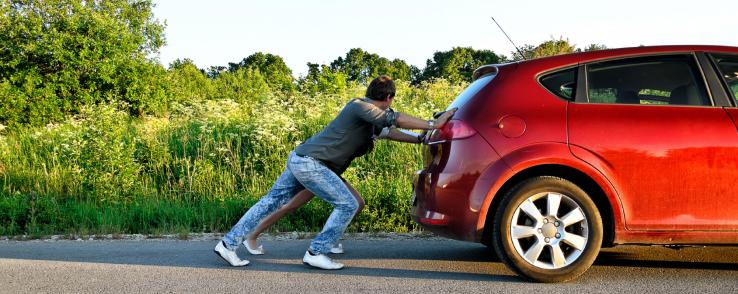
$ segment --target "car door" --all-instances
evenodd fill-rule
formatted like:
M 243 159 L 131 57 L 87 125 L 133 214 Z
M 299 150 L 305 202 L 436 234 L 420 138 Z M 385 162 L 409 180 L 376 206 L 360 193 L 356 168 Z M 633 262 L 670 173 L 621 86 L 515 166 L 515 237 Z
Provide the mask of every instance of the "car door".
M 568 111 L 569 142 L 574 155 L 598 168 L 613 184 L 620 198 L 628 230 L 738 230 L 738 203 L 735 199 L 735 160 L 725 160 L 735 156 L 738 137 L 734 123 L 722 108 L 714 106 L 699 65 L 694 54 L 680 54 L 636 57 L 586 64 L 583 69 L 586 98 L 585 102 L 571 102 Z

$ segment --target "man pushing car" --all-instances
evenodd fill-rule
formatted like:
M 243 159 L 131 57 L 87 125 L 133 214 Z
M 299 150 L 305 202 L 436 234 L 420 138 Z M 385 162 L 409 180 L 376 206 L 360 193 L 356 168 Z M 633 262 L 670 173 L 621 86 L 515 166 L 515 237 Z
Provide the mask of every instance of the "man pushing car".
M 402 113 L 393 111 L 390 107 L 395 96 L 395 84 L 388 76 L 379 76 L 370 82 L 364 98 L 351 99 L 334 119 L 320 132 L 309 138 L 289 154 L 285 168 L 268 193 L 249 209 L 216 246 L 214 251 L 232 266 L 245 266 L 250 262 L 240 258 L 236 253 L 236 249 L 246 236 L 265 218 L 287 203 L 299 192 L 306 189 L 333 206 L 333 210 L 320 233 L 313 239 L 303 259 L 304 264 L 323 269 L 342 269 L 343 265 L 332 260 L 327 255 L 342 235 L 359 207 L 357 199 L 341 175 L 355 158 L 365 155 L 373 149 L 373 140 L 379 138 L 410 143 L 421 143 L 424 136 L 408 132 L 401 131 L 397 128 L 423 130 L 429 130 L 442 127 L 455 112 L 455 108 L 444 113 L 434 120 L 424 120 Z

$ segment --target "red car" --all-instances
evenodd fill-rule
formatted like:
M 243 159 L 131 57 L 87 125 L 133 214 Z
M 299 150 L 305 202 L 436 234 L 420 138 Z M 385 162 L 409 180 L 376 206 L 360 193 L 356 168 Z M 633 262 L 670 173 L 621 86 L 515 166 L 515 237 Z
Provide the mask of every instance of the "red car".
M 424 157 L 424 168 L 415 174 L 412 210 L 413 218 L 425 228 L 450 238 L 483 243 L 494 248 L 501 260 L 518 274 L 536 281 L 557 282 L 575 278 L 589 268 L 601 248 L 622 244 L 738 244 L 738 139 L 736 97 L 738 90 L 738 48 L 717 46 L 654 46 L 586 52 L 478 68 L 474 74 L 475 80 L 448 108 L 460 108 L 449 124 L 429 135 Z

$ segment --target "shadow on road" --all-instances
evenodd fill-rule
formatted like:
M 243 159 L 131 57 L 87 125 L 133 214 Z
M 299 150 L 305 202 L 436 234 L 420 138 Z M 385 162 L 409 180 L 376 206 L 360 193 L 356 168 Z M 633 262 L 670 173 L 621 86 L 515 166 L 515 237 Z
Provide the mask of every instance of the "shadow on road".
M 601 251 L 594 264 L 596 266 L 616 266 L 646 268 L 694 269 L 709 270 L 725 270 L 738 271 L 738 250 L 732 248 L 732 253 L 725 254 L 718 252 L 728 248 L 700 248 L 690 249 L 689 254 L 680 254 L 669 249 L 654 247 L 635 247 L 640 252 L 648 250 L 647 255 L 624 251 Z M 627 246 L 633 248 L 635 246 Z

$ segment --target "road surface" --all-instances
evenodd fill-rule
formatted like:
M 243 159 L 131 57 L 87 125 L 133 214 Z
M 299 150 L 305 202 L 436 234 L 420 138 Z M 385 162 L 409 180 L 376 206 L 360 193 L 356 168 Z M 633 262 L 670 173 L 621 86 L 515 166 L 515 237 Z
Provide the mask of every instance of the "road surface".
M 657 247 L 624 246 L 603 250 L 592 268 L 576 281 L 560 284 L 540 284 L 527 282 L 518 278 L 479 244 L 431 238 L 417 239 L 343 240 L 346 253 L 336 257 L 348 267 L 339 271 L 315 270 L 302 264 L 301 260 L 310 240 L 283 240 L 263 241 L 267 255 L 249 257 L 251 265 L 241 268 L 232 268 L 214 254 L 212 248 L 217 241 L 144 240 L 140 241 L 0 241 L 0 293 L 52 292 L 57 293 L 78 292 L 88 293 L 115 292 L 306 293 L 358 292 L 381 293 L 492 293 L 503 292 L 536 293 L 541 290 L 547 293 L 641 293 L 645 292 L 738 293 L 738 247 L 687 248 L 679 250 Z M 241 247 L 239 254 L 245 258 L 247 254 Z

